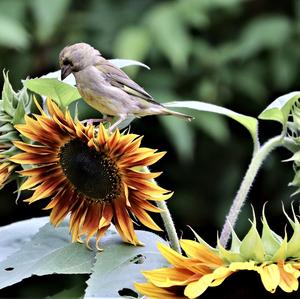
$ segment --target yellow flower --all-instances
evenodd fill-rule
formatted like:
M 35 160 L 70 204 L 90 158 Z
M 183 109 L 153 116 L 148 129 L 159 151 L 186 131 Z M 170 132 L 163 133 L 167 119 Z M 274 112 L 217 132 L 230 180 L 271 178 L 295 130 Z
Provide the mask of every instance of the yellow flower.
M 9 180 L 10 177 L 13 172 L 14 168 L 15 170 L 16 165 L 12 163 L 8 162 L 4 162 L 0 163 L 0 189 L 2 189 Z
M 50 117 L 39 107 L 41 115 L 35 115 L 35 119 L 29 117 L 25 117 L 25 124 L 16 125 L 17 130 L 23 135 L 37 143 L 29 144 L 19 141 L 13 143 L 24 152 L 13 156 L 10 160 L 16 163 L 34 165 L 28 169 L 20 171 L 21 175 L 28 178 L 20 188 L 21 190 L 30 189 L 34 191 L 31 197 L 25 200 L 30 203 L 50 197 L 51 201 L 44 209 L 51 209 L 50 221 L 56 226 L 70 213 L 70 229 L 73 241 L 79 241 L 85 234 L 87 247 L 91 238 L 96 234 L 96 247 L 101 238 L 112 222 L 125 242 L 135 245 L 141 245 L 134 231 L 132 216 L 136 218 L 144 225 L 154 230 L 161 230 L 147 212 L 160 212 L 160 210 L 148 201 L 166 200 L 173 194 L 150 181 L 161 174 L 141 171 L 146 167 L 153 164 L 161 158 L 165 153 L 148 148 L 140 147 L 142 137 L 134 134 L 127 134 L 121 135 L 118 129 L 110 135 L 102 124 L 97 131 L 93 125 L 84 126 L 77 120 L 73 120 L 68 111 L 63 113 L 52 100 L 46 100 Z
M 143 273 L 147 280 L 147 283 L 136 283 L 135 286 L 140 293 L 150 298 L 196 298 L 202 294 L 209 287 L 214 287 L 220 285 L 227 277 L 236 272 L 245 270 L 250 271 L 255 271 L 260 275 L 262 283 L 267 291 L 274 293 L 279 286 L 285 293 L 298 290 L 298 279 L 300 275 L 300 225 L 295 214 L 293 220 L 286 215 L 294 231 L 293 235 L 288 242 L 286 235 L 283 239 L 270 229 L 264 215 L 262 220 L 263 224 L 263 232 L 261 238 L 256 229 L 256 221 L 254 217 L 251 228 L 243 240 L 241 242 L 234 233 L 231 249 L 227 250 L 218 243 L 218 248 L 213 248 L 206 244 L 197 234 L 196 236 L 199 242 L 181 239 L 180 244 L 186 255 L 186 256 L 181 255 L 165 245 L 159 244 L 158 249 L 165 258 L 171 265 L 171 267 L 145 271 Z
M 187 257 L 183 256 L 167 246 L 162 244 L 158 244 L 158 249 L 165 258 L 172 266 L 171 268 L 163 268 L 142 272 L 148 281 L 148 283 L 136 283 L 135 286 L 140 293 L 149 297 L 150 298 L 179 298 L 184 296 L 190 298 L 195 298 L 202 294 L 209 286 L 216 286 L 222 283 L 224 279 L 230 275 L 231 271 L 223 267 L 225 264 L 223 260 L 214 252 L 208 247 L 203 244 L 190 240 L 183 239 L 179 242 Z

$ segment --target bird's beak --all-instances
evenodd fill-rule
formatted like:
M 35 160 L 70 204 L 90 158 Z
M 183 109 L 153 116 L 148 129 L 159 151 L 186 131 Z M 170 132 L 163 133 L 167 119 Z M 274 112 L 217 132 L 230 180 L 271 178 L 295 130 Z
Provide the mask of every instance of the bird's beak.
M 68 65 L 64 66 L 66 65 L 62 66 L 61 71 L 61 80 L 63 80 L 72 72 L 71 67 L 72 66 Z

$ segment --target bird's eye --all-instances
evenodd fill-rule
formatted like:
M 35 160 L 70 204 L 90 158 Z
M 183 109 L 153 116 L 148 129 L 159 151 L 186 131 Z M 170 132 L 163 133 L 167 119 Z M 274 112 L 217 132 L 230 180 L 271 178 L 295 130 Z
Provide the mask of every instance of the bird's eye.
M 63 60 L 63 65 L 68 65 L 73 66 L 73 64 L 70 60 L 66 59 Z

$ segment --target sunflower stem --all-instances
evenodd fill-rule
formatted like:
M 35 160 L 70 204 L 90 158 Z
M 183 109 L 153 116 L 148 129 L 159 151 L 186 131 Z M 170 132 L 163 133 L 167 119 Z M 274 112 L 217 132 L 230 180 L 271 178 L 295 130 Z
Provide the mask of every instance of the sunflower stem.
M 164 211 L 161 212 L 161 215 L 164 225 L 166 231 L 168 236 L 171 248 L 178 252 L 179 253 L 181 253 L 181 249 L 173 220 L 172 219 L 171 214 L 169 210 L 165 201 L 156 201 L 157 206 Z
M 170 245 L 172 249 L 173 249 L 179 253 L 181 253 L 181 249 L 179 241 L 174 223 L 170 212 L 165 201 L 156 201 L 156 205 L 162 210 L 163 210 L 160 214 L 162 218 L 165 229 L 168 236 Z M 143 167 L 144 172 L 149 172 L 149 171 L 148 167 Z M 151 178 L 150 182 L 151 181 L 156 184 L 157 184 L 155 180 Z
M 220 238 L 220 244 L 225 248 L 231 236 L 231 232 L 235 225 L 242 208 L 246 200 L 248 194 L 255 178 L 263 162 L 270 152 L 283 143 L 283 134 L 278 136 L 274 137 L 258 148 L 254 153 L 245 175 L 243 179 L 239 189 L 234 199 L 227 216 L 222 230 Z

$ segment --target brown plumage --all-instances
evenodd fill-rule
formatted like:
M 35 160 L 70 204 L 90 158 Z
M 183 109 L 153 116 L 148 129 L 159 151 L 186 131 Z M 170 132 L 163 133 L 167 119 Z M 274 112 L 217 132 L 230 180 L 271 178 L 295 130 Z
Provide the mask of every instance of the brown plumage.
M 66 78 L 71 72 L 74 75 L 79 93 L 86 102 L 95 109 L 99 111 L 104 115 L 117 116 L 118 118 L 111 128 L 111 130 L 128 117 L 141 117 L 149 115 L 173 115 L 191 121 L 192 117 L 181 113 L 170 110 L 154 100 L 151 95 L 135 82 L 128 77 L 126 73 L 101 56 L 100 52 L 88 44 L 84 43 L 78 43 L 73 45 L 65 47 L 61 52 L 59 56 L 59 61 L 61 69 L 61 75 L 62 79 Z

